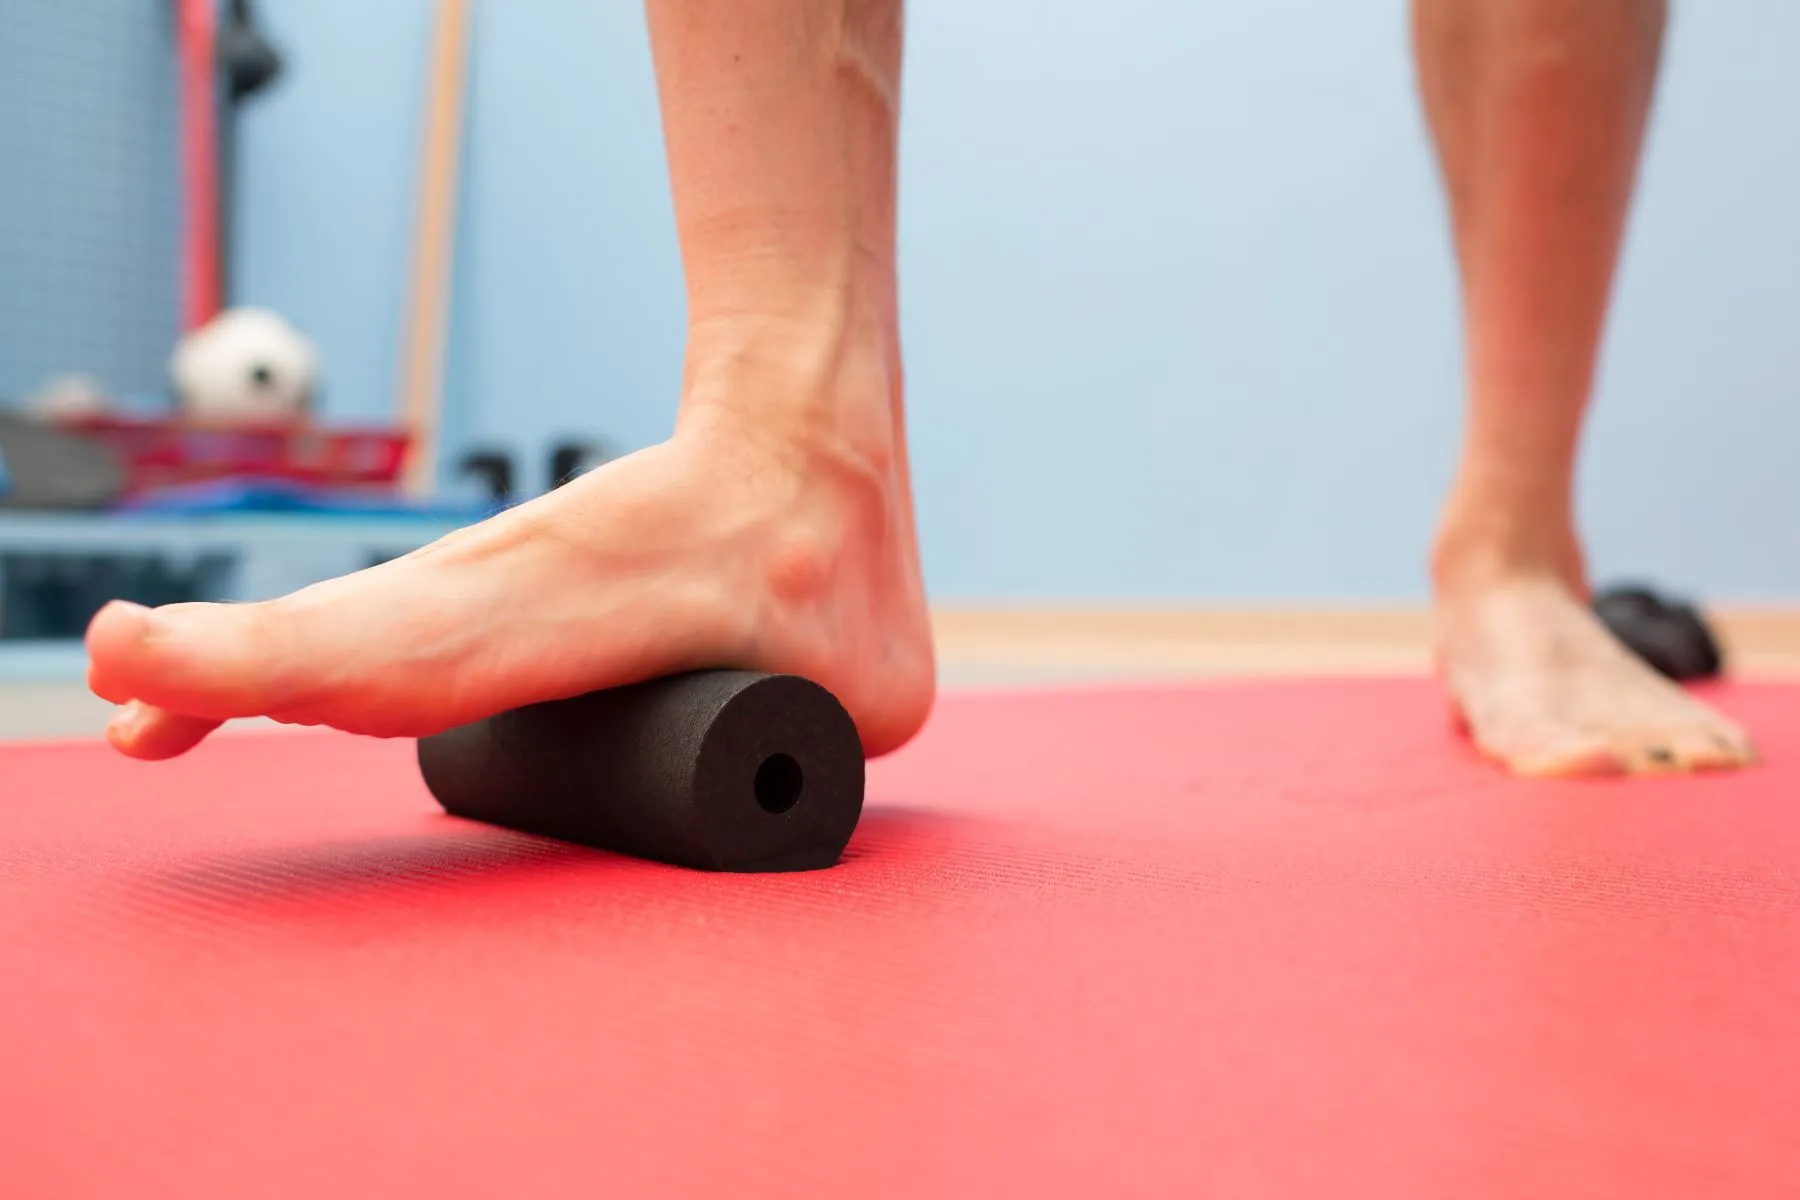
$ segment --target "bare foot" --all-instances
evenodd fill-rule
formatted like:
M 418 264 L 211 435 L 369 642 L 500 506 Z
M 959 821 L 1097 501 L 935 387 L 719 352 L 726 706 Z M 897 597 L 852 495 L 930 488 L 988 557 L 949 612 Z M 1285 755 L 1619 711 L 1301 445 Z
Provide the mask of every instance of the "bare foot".
M 1617 642 L 1558 575 L 1524 573 L 1459 587 L 1439 585 L 1436 609 L 1438 666 L 1449 695 L 1481 751 L 1519 774 L 1543 776 L 1682 771 L 1740 766 L 1755 760 L 1750 740 L 1740 728 L 1652 670 Z
M 862 435 L 847 438 L 810 424 L 806 436 L 788 436 L 772 421 L 745 422 L 722 405 L 689 404 L 672 440 L 603 466 L 549 494 L 397 560 L 263 604 L 178 605 L 156 610 L 115 603 L 98 614 L 88 631 L 91 688 L 122 707 L 107 733 L 116 748 L 138 758 L 166 758 L 188 750 L 224 720 L 253 715 L 380 736 L 423 736 L 512 707 L 692 668 L 728 666 L 797 673 L 824 685 L 846 703 L 872 756 L 894 749 L 917 731 L 933 701 L 934 663 L 895 412 L 886 394 L 869 397 Z

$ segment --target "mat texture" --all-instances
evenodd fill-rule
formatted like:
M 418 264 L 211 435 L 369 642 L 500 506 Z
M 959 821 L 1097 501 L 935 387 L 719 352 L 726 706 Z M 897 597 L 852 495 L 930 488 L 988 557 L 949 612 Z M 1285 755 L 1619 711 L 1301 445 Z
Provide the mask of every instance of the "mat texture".
M 713 876 L 646 864 L 473 825 L 434 812 L 405 745 L 310 734 L 226 738 L 173 765 L 132 765 L 95 746 L 0 749 L 0 1196 L 24 1197 L 711 1196 L 1795 1197 L 1800 1179 L 1800 688 L 1742 688 L 1713 694 L 1760 733 L 1769 765 L 1737 777 L 1572 785 L 1509 781 L 1451 738 L 1440 701 L 1422 680 L 948 698 L 914 747 L 873 767 L 867 817 L 839 868 L 800 876 Z

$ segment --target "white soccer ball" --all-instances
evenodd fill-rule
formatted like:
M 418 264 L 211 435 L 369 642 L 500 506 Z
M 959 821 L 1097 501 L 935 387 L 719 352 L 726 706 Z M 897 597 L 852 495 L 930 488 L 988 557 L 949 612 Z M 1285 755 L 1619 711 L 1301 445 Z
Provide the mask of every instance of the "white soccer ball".
M 280 315 L 264 309 L 240 308 L 227 310 L 181 339 L 171 359 L 170 373 L 177 400 L 186 418 L 211 423 L 264 423 L 293 421 L 304 417 L 310 407 L 318 381 L 318 359 L 312 344 Z

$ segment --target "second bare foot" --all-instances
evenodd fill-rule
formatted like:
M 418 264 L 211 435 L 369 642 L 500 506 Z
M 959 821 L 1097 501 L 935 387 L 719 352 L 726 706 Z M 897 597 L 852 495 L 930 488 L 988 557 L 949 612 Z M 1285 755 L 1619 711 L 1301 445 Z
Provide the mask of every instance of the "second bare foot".
M 1439 586 L 1436 611 L 1438 668 L 1457 711 L 1482 752 L 1524 776 L 1685 771 L 1737 767 L 1754 761 L 1752 744 L 1743 729 L 1651 669 L 1616 641 L 1569 586 L 1555 574 L 1523 572 L 1488 576 L 1479 581 Z

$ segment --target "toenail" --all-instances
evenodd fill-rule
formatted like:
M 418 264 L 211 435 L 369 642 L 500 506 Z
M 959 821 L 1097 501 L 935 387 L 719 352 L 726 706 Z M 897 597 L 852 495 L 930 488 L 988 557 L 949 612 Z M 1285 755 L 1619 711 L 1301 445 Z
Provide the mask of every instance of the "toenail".
M 146 606 L 127 600 L 115 599 L 107 602 L 95 616 L 96 624 L 104 618 L 116 620 L 120 618 L 135 619 L 138 623 L 140 638 L 148 632 L 148 624 L 152 610 Z
M 142 613 L 138 643 L 146 645 L 167 641 L 180 635 L 185 628 L 192 628 L 182 617 L 172 615 L 162 610 L 145 608 Z

